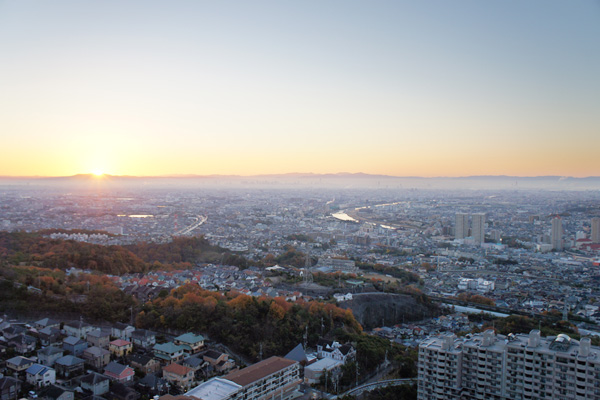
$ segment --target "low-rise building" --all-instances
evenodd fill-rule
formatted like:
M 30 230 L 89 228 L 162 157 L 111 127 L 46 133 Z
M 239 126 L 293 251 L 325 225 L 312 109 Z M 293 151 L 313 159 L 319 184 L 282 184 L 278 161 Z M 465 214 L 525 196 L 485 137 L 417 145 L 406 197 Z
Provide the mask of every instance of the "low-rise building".
M 132 342 L 122 339 L 117 339 L 109 343 L 109 351 L 116 357 L 122 357 L 131 353 L 133 349 L 133 345 Z
M 153 345 L 154 356 L 161 361 L 162 364 L 175 363 L 183 360 L 184 356 L 184 347 L 176 345 L 171 342 L 166 343 Z
M 85 363 L 97 370 L 102 370 L 110 361 L 110 352 L 106 349 L 95 346 L 83 350 L 82 357 L 85 361 Z
M 192 385 L 194 381 L 194 372 L 191 368 L 175 363 L 171 363 L 163 368 L 163 378 L 169 382 L 175 385 L 184 390 L 189 389 Z
M 81 379 L 81 388 L 88 391 L 92 393 L 93 396 L 101 396 L 109 391 L 109 384 L 110 380 L 107 376 L 92 372 Z
M 52 367 L 57 359 L 63 357 L 64 353 L 63 349 L 54 346 L 50 346 L 41 349 L 37 351 L 38 362 L 46 366 Z
M 204 338 L 202 335 L 198 335 L 191 333 L 186 333 L 175 338 L 173 343 L 184 347 L 184 351 L 189 354 L 194 354 L 201 350 L 204 345 Z
M 131 335 L 131 340 L 134 345 L 144 348 L 148 349 L 153 347 L 156 343 L 156 336 L 154 332 L 147 330 L 142 329 L 138 329 L 133 331 Z
M 106 366 L 104 370 L 104 374 L 112 380 L 120 383 L 127 384 L 132 382 L 135 374 L 134 370 L 130 367 L 121 364 L 116 362 L 111 362 Z
M 83 374 L 84 368 L 84 360 L 75 356 L 71 355 L 67 355 L 56 360 L 55 365 L 56 371 L 58 375 L 65 378 L 69 378 Z
M 86 340 L 90 346 L 96 346 L 102 348 L 107 348 L 110 340 L 110 333 L 102 330 L 103 329 L 95 329 L 95 330 L 88 332 L 86 336 Z
M 31 385 L 37 388 L 45 387 L 56 382 L 56 372 L 53 368 L 49 367 L 39 364 L 34 364 L 26 370 L 26 381 Z

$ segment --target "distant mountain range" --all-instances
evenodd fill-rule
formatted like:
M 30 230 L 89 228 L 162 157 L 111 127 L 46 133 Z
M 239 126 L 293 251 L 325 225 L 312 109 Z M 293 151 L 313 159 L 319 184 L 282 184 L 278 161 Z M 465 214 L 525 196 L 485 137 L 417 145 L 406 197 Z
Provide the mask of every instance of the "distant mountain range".
M 187 186 L 250 187 L 304 187 L 406 189 L 414 188 L 429 189 L 514 189 L 563 190 L 600 190 L 600 177 L 596 176 L 578 178 L 574 177 L 548 176 L 523 177 L 502 175 L 496 176 L 489 175 L 457 177 L 405 177 L 342 172 L 333 174 L 295 173 L 246 176 L 232 175 L 182 175 L 160 176 L 129 176 L 81 174 L 61 177 L 14 177 L 0 176 L 0 185 L 29 185 L 70 186 L 74 185 L 97 186 Z

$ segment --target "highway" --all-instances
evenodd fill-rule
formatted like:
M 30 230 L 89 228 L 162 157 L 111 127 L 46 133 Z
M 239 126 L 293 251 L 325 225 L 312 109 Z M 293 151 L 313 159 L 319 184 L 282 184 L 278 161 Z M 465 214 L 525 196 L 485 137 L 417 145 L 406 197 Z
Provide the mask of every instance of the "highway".
M 207 220 L 207 216 L 197 215 L 199 216 L 195 217 L 195 222 L 188 226 L 172 234 L 172 236 L 184 236 L 190 234 L 193 230 L 197 228 L 201 225 Z

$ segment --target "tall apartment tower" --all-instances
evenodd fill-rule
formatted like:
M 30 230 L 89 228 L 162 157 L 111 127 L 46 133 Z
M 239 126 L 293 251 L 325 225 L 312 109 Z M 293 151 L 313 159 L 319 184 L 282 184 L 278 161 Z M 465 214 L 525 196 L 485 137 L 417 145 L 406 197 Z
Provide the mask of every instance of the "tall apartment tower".
M 600 217 L 593 217 L 591 223 L 591 237 L 592 243 L 600 243 Z
M 418 369 L 418 400 L 473 400 L 477 399 L 496 400 L 537 400 L 558 399 L 563 400 L 600 399 L 600 348 L 591 345 L 591 338 L 582 338 L 579 342 L 564 334 L 543 338 L 538 330 L 532 330 L 529 335 L 523 334 L 496 335 L 491 329 L 483 333 L 461 338 L 448 334 L 427 339 L 419 345 Z
M 472 215 L 472 236 L 476 244 L 481 245 L 485 240 L 484 238 L 485 234 L 484 230 L 485 222 L 485 213 L 476 213 Z
M 463 239 L 469 236 L 469 215 L 465 213 L 456 213 L 455 232 L 455 239 Z
M 559 216 L 555 216 L 552 221 L 551 238 L 551 244 L 553 250 L 559 250 L 557 251 L 563 250 L 563 246 L 562 237 L 563 233 L 562 224 L 562 220 Z

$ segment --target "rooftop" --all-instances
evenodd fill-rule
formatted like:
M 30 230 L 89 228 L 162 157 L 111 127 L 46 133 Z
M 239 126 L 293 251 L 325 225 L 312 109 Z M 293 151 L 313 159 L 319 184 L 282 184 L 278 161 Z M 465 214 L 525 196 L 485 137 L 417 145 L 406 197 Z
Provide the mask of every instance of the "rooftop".
M 274 356 L 243 369 L 231 373 L 225 376 L 224 378 L 234 382 L 242 386 L 246 386 L 258 380 L 268 376 L 297 363 L 296 361 L 290 360 L 283 358 Z
M 220 400 L 228 397 L 242 389 L 242 386 L 228 380 L 220 378 L 214 378 L 205 382 L 185 393 L 186 396 L 192 396 L 199 399 L 206 400 Z

